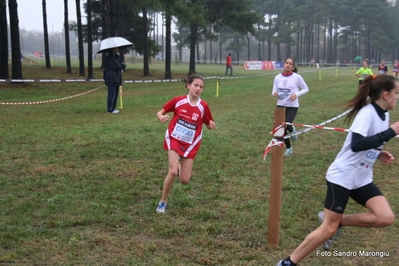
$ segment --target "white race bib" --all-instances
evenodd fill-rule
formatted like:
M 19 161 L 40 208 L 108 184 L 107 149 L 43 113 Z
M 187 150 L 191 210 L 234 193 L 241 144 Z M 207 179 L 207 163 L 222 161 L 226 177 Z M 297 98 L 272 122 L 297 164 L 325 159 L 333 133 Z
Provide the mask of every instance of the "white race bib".
M 290 91 L 289 89 L 285 89 L 279 88 L 278 91 L 278 96 L 280 100 L 287 100 L 290 96 Z
M 375 149 L 371 149 L 366 152 L 363 159 L 361 163 L 361 167 L 368 168 L 373 166 L 375 162 L 378 158 L 380 154 L 380 151 Z
M 190 123 L 179 118 L 171 134 L 171 136 L 183 142 L 187 143 L 192 144 L 197 126 L 197 125 Z

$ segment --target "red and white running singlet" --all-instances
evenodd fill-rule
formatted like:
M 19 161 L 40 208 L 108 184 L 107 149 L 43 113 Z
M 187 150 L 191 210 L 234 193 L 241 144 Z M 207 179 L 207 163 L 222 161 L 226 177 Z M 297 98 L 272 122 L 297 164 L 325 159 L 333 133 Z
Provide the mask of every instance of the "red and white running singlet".
M 163 107 L 166 113 L 170 112 L 174 112 L 174 116 L 170 122 L 165 134 L 164 147 L 165 150 L 175 150 L 180 156 L 188 158 L 194 158 L 199 149 L 202 139 L 202 125 L 204 122 L 207 126 L 213 118 L 210 110 L 208 104 L 199 98 L 195 106 L 189 103 L 189 95 L 179 96 L 175 97 L 165 104 Z

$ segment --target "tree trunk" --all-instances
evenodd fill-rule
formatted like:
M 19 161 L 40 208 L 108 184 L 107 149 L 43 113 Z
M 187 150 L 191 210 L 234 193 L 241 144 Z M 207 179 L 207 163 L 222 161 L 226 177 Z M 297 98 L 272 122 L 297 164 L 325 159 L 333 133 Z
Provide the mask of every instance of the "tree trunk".
M 296 49 L 297 55 L 297 59 L 296 57 L 297 62 L 302 60 L 302 44 L 303 46 L 302 39 L 302 27 L 301 22 L 298 22 L 298 33 L 296 38 L 297 44 Z
M 233 60 L 232 59 L 233 63 L 234 65 L 234 61 L 235 61 L 237 65 L 239 65 L 240 57 L 240 51 L 238 49 L 235 51 L 236 57 L 235 55 L 235 60 Z M 239 44 L 240 41 L 238 37 L 236 37 L 234 38 L 235 46 L 235 47 L 239 47 L 236 45 Z M 234 56 L 233 57 L 234 59 Z
M 171 23 L 172 19 L 169 7 L 166 7 L 165 16 L 166 39 L 165 48 L 165 79 L 172 79 L 171 66 L 171 60 L 172 62 L 171 53 L 171 34 L 172 36 L 171 29 Z
M 51 67 L 50 57 L 49 44 L 48 30 L 47 21 L 46 2 L 46 0 L 43 0 L 42 3 L 43 20 L 44 40 L 45 55 L 46 69 L 50 69 Z
M 93 49 L 92 42 L 93 44 L 92 37 L 92 32 L 91 13 L 91 0 L 87 0 L 87 6 L 86 4 L 87 10 L 87 27 L 88 51 L 88 74 L 87 78 L 90 79 L 94 78 L 93 77 Z
M 210 63 L 212 63 L 213 59 L 213 53 L 212 44 L 212 40 L 209 40 L 209 55 Z
M 265 56 L 265 46 L 266 40 L 262 40 L 262 45 L 261 43 L 262 47 L 262 60 L 264 61 L 266 57 Z
M 20 40 L 19 29 L 18 8 L 17 1 L 15 0 L 9 0 L 9 8 L 11 40 L 12 56 L 12 79 L 23 79 L 22 74 L 21 53 Z
M 311 30 L 312 30 L 311 25 L 307 20 L 305 23 L 305 37 L 304 41 L 305 47 L 305 57 L 303 58 L 306 62 L 310 62 L 311 60 L 311 35 L 312 37 Z
M 113 0 L 108 0 L 109 12 L 109 18 L 108 25 L 109 29 L 107 29 L 109 33 L 109 37 L 115 37 L 116 35 L 116 16 L 115 1 Z
M 0 78 L 3 79 L 7 79 L 9 78 L 8 57 L 8 37 L 7 20 L 6 5 L 5 0 L 4 2 L 0 4 Z
M 201 61 L 201 56 L 200 55 L 199 44 L 197 40 L 196 45 L 196 52 L 197 62 L 200 63 Z M 197 38 L 198 40 L 198 37 Z
M 262 38 L 264 37 L 260 37 L 258 40 L 258 61 L 262 61 L 261 50 L 261 38 Z M 260 23 L 258 23 L 258 31 L 260 31 Z
M 69 28 L 68 11 L 68 0 L 64 0 L 64 21 L 65 47 L 65 54 L 67 70 L 67 73 L 72 73 L 71 65 L 70 50 Z
M 247 42 L 247 60 L 251 61 L 250 46 L 250 40 L 248 32 L 245 36 L 246 36 Z
M 207 53 L 208 55 L 207 46 L 207 42 L 208 41 L 204 40 L 204 54 L 202 58 L 201 57 L 201 61 L 203 61 L 206 65 L 207 61 Z
M 335 23 L 334 26 L 334 52 L 333 63 L 337 63 L 338 57 L 338 23 Z
M 325 21 L 324 29 L 323 40 L 323 58 L 322 58 L 324 65 L 326 62 L 326 42 L 327 44 L 326 36 L 327 34 L 326 33 L 328 25 L 327 26 L 327 21 Z
M 271 61 L 272 60 L 271 55 L 272 43 L 272 39 L 270 35 L 267 41 L 267 49 L 268 57 L 268 61 Z
M 197 30 L 198 30 L 196 25 L 195 22 L 192 22 L 190 27 L 191 31 L 190 36 L 190 52 L 189 71 L 189 75 L 196 73 L 195 70 L 195 57 L 196 53 L 197 35 Z
M 76 0 L 76 5 L 77 21 L 78 33 L 78 37 L 79 57 L 79 75 L 81 76 L 85 76 L 84 61 L 84 57 L 83 38 L 83 33 L 82 26 L 81 17 L 80 0 Z
M 318 63 L 320 60 L 320 24 L 317 24 L 317 45 L 316 43 L 317 48 L 315 49 L 317 49 L 316 56 L 316 62 Z
M 102 12 L 101 19 L 101 28 L 102 26 L 101 38 L 102 40 L 110 36 L 109 33 L 108 21 L 109 19 L 109 11 L 108 4 L 109 0 L 101 0 L 101 14 Z M 101 68 L 105 68 L 106 57 L 106 53 L 103 52 L 102 55 L 102 61 Z
M 278 43 L 276 44 L 277 50 L 277 61 L 280 61 L 278 62 L 282 61 L 281 56 L 280 47 L 280 43 Z
M 219 64 L 222 64 L 222 56 L 223 52 L 222 47 L 221 35 L 219 32 Z
M 149 57 L 148 42 L 148 26 L 147 11 L 147 7 L 143 7 L 142 11 L 143 13 L 143 41 L 144 43 L 143 48 L 144 46 L 143 55 L 143 76 L 148 76 L 150 75 L 149 66 L 149 61 L 150 55 Z
M 267 49 L 268 57 L 268 61 L 271 61 L 272 60 L 271 56 L 272 42 L 273 33 L 272 32 L 268 32 L 267 47 L 268 45 Z M 269 17 L 269 24 L 268 22 L 269 26 L 269 29 L 271 29 L 273 24 L 271 17 L 271 15 L 267 16 Z
M 332 19 L 330 19 L 329 24 L 329 32 L 328 47 L 327 62 L 330 63 L 333 61 L 332 55 L 333 43 L 333 23 Z

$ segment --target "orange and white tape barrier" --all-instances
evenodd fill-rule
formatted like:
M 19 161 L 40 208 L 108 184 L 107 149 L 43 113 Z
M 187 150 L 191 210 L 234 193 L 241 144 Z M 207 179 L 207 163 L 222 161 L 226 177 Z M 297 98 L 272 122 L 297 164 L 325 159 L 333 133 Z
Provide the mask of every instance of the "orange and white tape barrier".
M 316 129 L 330 130 L 340 132 L 349 132 L 349 129 L 342 128 L 338 127 L 328 127 L 322 126 L 340 118 L 344 116 L 351 111 L 347 109 L 347 111 L 337 116 L 319 124 L 315 125 L 311 125 L 295 123 L 283 122 L 271 132 L 269 133 L 275 136 L 275 133 L 282 129 L 286 125 L 290 125 L 297 126 L 306 127 L 306 129 L 298 131 L 294 133 L 289 134 L 283 137 L 284 139 L 307 132 L 311 130 Z M 263 159 L 264 161 L 267 155 L 270 151 L 272 146 L 284 146 L 284 142 L 275 138 L 272 139 L 272 140 L 266 148 L 264 153 L 263 155 Z M 396 135 L 398 139 L 399 135 Z
M 298 135 L 309 131 L 315 129 L 334 129 L 330 127 L 324 127 L 323 125 L 327 124 L 340 118 L 344 116 L 351 111 L 349 109 L 341 114 L 334 117 L 328 120 L 316 125 L 306 125 L 307 127 L 306 129 L 299 131 L 298 131 L 294 134 L 289 134 L 283 137 L 284 139 L 292 137 L 294 135 Z M 263 160 L 265 160 L 267 156 L 271 149 L 271 147 L 279 145 L 280 146 L 284 146 L 284 142 L 275 138 L 273 138 L 266 148 L 264 153 L 263 156 Z M 299 126 L 304 124 L 296 124 L 283 122 L 271 132 L 274 136 L 276 132 L 281 131 L 281 127 L 282 129 L 286 123 L 287 124 L 298 125 Z M 346 129 L 338 128 L 333 128 L 338 130 L 335 131 L 347 131 Z

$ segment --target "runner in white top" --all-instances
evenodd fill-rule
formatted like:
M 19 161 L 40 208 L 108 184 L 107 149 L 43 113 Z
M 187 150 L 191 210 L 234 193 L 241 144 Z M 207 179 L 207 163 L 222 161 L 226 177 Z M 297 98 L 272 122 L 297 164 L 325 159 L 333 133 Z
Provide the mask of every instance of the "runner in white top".
M 379 189 L 373 182 L 373 165 L 378 158 L 384 166 L 392 163 L 394 159 L 393 155 L 387 151 L 383 150 L 383 145 L 389 140 L 399 134 L 399 121 L 389 126 L 389 115 L 387 110 L 393 110 L 399 97 L 399 84 L 394 77 L 387 75 L 372 75 L 365 78 L 359 88 L 357 95 L 347 104 L 347 108 L 351 110 L 346 119 L 347 123 L 353 119 L 353 122 L 344 144 L 341 150 L 327 172 L 327 194 L 324 206 L 324 212 L 320 212 L 318 216 L 321 226 L 309 234 L 305 239 L 294 251 L 289 257 L 278 262 L 277 266 L 295 266 L 304 258 L 320 245 L 325 249 L 330 249 L 337 233 L 342 226 L 375 227 L 385 227 L 393 224 L 395 216 L 388 202 Z M 369 211 L 350 215 L 343 215 L 349 198 L 366 207 Z
M 383 146 L 379 139 L 372 143 L 370 143 L 372 147 L 369 149 L 357 151 L 356 152 L 352 150 L 352 142 L 354 134 L 359 134 L 362 136 L 373 136 L 378 134 L 382 131 L 388 129 L 390 138 L 396 135 L 393 130 L 389 130 L 389 113 L 383 111 L 378 105 L 373 102 L 362 108 L 356 115 L 342 149 L 338 154 L 334 162 L 332 163 L 327 172 L 326 179 L 330 182 L 341 186 L 351 190 L 356 189 L 372 182 L 373 180 L 373 175 L 372 168 L 375 162 L 383 148 Z M 384 116 L 384 121 L 379 115 Z
M 285 122 L 293 123 L 299 108 L 299 103 L 298 98 L 303 95 L 307 93 L 309 90 L 308 86 L 300 75 L 296 73 L 297 70 L 294 59 L 290 58 L 286 58 L 284 62 L 284 69 L 282 73 L 277 75 L 274 79 L 272 92 L 272 96 L 278 97 L 277 106 L 280 107 L 285 107 L 286 111 L 285 118 Z M 291 155 L 293 151 L 290 140 L 289 138 L 285 138 L 284 141 L 286 148 L 284 155 L 287 156 Z M 285 130 L 285 136 L 289 133 L 295 133 L 296 131 L 295 127 L 291 125 L 288 125 Z M 292 141 L 295 142 L 298 138 L 297 134 L 292 136 Z
M 293 71 L 293 63 L 289 64 L 286 59 L 285 64 L 284 70 L 285 71 L 279 74 L 274 78 L 272 94 L 274 96 L 278 96 L 277 105 L 285 107 L 294 107 L 299 108 L 299 103 L 298 98 L 303 95 L 307 93 L 309 89 L 303 78 L 298 74 Z

